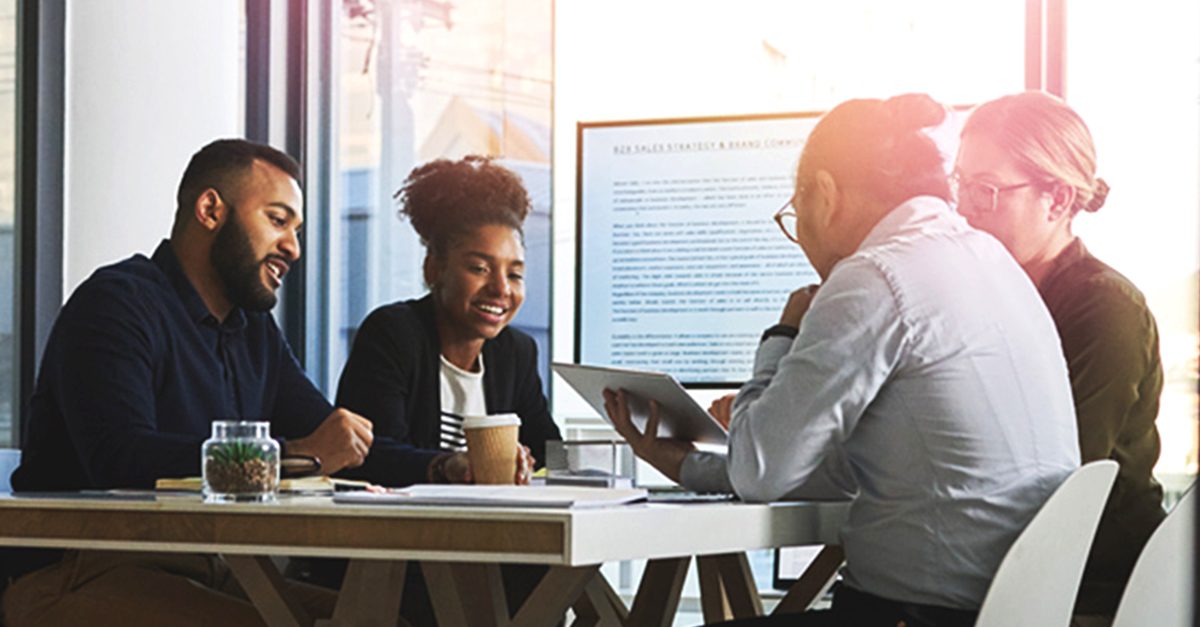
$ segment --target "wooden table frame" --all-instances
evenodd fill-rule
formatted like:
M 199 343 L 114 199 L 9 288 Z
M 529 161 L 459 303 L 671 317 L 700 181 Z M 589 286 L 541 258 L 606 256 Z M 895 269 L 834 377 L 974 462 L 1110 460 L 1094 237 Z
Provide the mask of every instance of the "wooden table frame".
M 696 555 L 706 596 L 722 599 L 720 608 L 705 606 L 705 618 L 761 612 L 753 586 L 742 551 L 805 544 L 834 542 L 849 507 L 844 503 L 801 503 L 754 505 L 737 503 L 643 504 L 601 509 L 566 509 L 362 506 L 334 504 L 326 497 L 288 497 L 275 504 L 206 504 L 189 497 L 135 497 L 0 496 L 0 545 L 222 554 L 268 625 L 284 627 L 343 627 L 395 623 L 407 561 L 420 561 L 440 625 L 538 627 L 554 624 L 574 604 L 578 625 L 667 626 L 673 617 L 691 557 Z M 315 621 L 282 592 L 282 577 L 267 555 L 347 557 L 352 560 L 332 618 Z M 498 565 L 502 563 L 546 564 L 551 570 L 509 622 Z M 633 606 L 627 609 L 598 571 L 602 562 L 650 559 Z

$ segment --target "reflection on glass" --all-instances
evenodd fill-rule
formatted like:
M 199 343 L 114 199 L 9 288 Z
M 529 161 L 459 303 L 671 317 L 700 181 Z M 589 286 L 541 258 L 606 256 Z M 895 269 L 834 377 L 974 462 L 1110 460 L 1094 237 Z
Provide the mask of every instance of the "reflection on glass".
M 16 272 L 14 190 L 15 185 L 14 156 L 15 148 L 16 0 L 0 0 L 0 447 L 12 447 L 13 419 L 18 404 L 13 402 L 13 394 L 15 390 L 14 317 L 15 282 Z
M 393 195 L 413 166 L 440 157 L 457 159 L 470 153 L 495 157 L 522 176 L 535 206 L 525 225 L 528 270 L 526 300 L 513 324 L 538 340 L 543 361 L 548 361 L 549 297 L 550 128 L 552 0 L 395 0 L 344 0 L 338 43 L 336 145 L 333 165 L 335 173 L 329 258 L 334 261 L 330 310 L 325 315 L 331 378 L 339 374 L 357 326 L 371 309 L 388 302 L 424 294 L 421 266 L 425 252 L 409 225 L 398 218 Z M 332 392 L 331 381 L 319 382 Z

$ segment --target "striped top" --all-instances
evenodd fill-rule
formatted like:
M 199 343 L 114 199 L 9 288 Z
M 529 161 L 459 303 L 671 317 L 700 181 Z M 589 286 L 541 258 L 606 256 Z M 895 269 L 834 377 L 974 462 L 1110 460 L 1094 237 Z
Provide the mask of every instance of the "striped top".
M 444 356 L 440 356 L 440 431 L 439 435 L 440 447 L 444 450 L 460 451 L 466 449 L 466 443 L 462 428 L 463 418 L 467 416 L 480 416 L 487 415 L 486 401 L 483 386 L 484 366 L 481 354 L 478 360 L 478 372 L 465 371 L 450 363 Z

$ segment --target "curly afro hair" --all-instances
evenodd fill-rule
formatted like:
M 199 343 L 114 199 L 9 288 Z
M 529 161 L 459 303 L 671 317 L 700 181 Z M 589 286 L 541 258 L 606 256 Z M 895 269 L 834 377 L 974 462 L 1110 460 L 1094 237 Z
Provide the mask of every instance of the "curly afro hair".
M 501 225 L 511 227 L 523 241 L 523 223 L 530 210 L 530 200 L 520 178 L 513 172 L 492 162 L 490 158 L 471 155 L 459 160 L 438 159 L 416 167 L 395 195 L 401 207 L 399 213 L 407 217 L 429 252 L 441 258 L 455 238 L 484 226 Z

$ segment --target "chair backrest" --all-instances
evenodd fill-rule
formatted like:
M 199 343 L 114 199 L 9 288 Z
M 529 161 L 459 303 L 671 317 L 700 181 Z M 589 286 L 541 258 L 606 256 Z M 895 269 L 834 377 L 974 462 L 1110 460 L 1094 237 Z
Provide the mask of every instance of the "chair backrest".
M 1150 625 L 1157 627 L 1192 627 L 1192 603 L 1196 508 L 1196 489 L 1194 484 L 1177 503 L 1166 518 L 1150 537 L 1135 565 L 1111 627 L 1139 627 Z
M 1001 562 L 982 605 L 976 627 L 995 627 L 1017 625 L 1024 627 L 1068 627 L 1085 564 L 1099 520 L 1118 470 L 1118 464 L 1110 459 L 1088 463 L 1073 472 L 1050 497 L 1018 537 Z
M 16 449 L 0 449 L 0 492 L 11 492 L 10 476 L 20 462 L 20 450 Z

